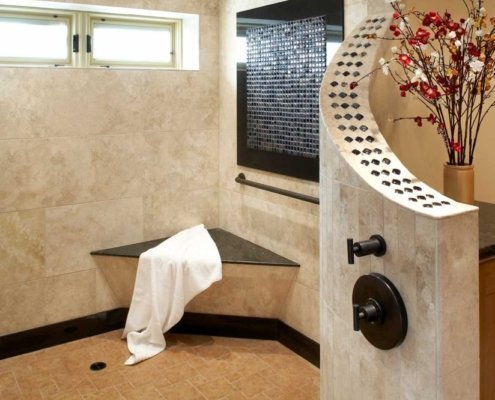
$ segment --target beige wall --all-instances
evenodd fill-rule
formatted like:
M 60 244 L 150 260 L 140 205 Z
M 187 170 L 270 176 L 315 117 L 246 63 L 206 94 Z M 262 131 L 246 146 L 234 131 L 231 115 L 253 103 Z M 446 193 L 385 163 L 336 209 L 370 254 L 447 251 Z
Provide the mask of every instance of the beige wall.
M 161 237 L 200 222 L 210 227 L 218 226 L 218 1 L 170 0 L 88 0 L 89 3 L 200 13 L 200 71 L 92 70 L 86 69 L 0 68 L 0 304 L 0 335 L 111 309 L 116 304 L 89 251 Z
M 244 172 L 249 179 L 291 190 L 318 196 L 318 184 L 237 166 L 236 161 L 236 77 L 235 46 L 236 24 L 235 15 L 238 11 L 277 2 L 264 0 L 226 0 L 221 10 L 220 79 L 220 221 L 221 227 L 300 263 L 301 267 L 289 292 L 280 319 L 314 340 L 319 340 L 319 267 L 318 244 L 319 227 L 318 206 L 247 187 L 243 187 L 233 181 L 239 172 Z
M 386 79 L 381 73 L 377 77 L 379 89 L 370 94 L 376 107 L 374 111 L 383 133 L 391 147 L 398 156 L 413 174 L 437 190 L 442 191 L 443 187 L 443 165 L 447 158 L 443 142 L 431 125 L 427 124 L 420 128 L 410 121 L 399 122 L 395 123 L 391 122 L 394 118 L 408 116 L 425 115 L 424 107 L 419 102 L 409 98 L 404 99 L 400 97 L 397 87 L 390 79 Z M 492 151 L 495 147 L 495 137 L 493 133 L 493 127 L 495 123 L 495 109 L 491 113 L 486 120 L 480 133 L 475 156 L 475 199 L 488 202 L 495 203 L 495 187 L 493 176 L 495 169 L 495 158 Z M 438 0 L 432 9 L 431 1 L 425 0 L 409 0 L 408 3 L 420 10 L 429 10 L 433 9 L 441 11 L 447 9 L 455 15 L 460 16 L 465 14 L 463 3 L 459 1 Z M 495 15 L 495 5 L 485 2 L 489 15 Z
M 347 143 L 341 130 L 338 125 L 350 126 L 334 117 L 345 100 L 330 99 L 331 82 L 345 83 L 341 68 L 335 63 L 330 68 L 323 83 L 320 102 L 322 115 L 320 179 L 321 215 L 321 398 L 334 400 L 375 399 L 387 400 L 408 399 L 479 400 L 478 236 L 477 209 L 455 203 L 446 208 L 424 208 L 421 204 L 408 201 L 404 196 L 380 182 L 385 176 L 374 178 L 370 173 L 376 167 L 362 164 L 363 153 L 356 157 L 351 150 L 363 150 L 363 146 L 355 141 Z M 396 285 L 403 298 L 408 313 L 408 333 L 400 347 L 385 351 L 376 349 L 359 333 L 353 331 L 351 299 L 354 285 L 358 277 L 371 272 L 383 273 Z M 362 83 L 355 91 L 363 118 L 359 123 L 366 125 L 375 141 L 367 146 L 381 151 L 378 163 L 383 156 L 391 159 L 390 167 L 381 164 L 378 169 L 400 167 L 402 177 L 409 177 L 382 138 L 368 104 L 368 87 L 383 94 L 370 100 L 379 102 L 374 109 L 382 110 L 384 97 L 382 88 Z M 349 266 L 346 255 L 346 237 L 365 239 L 372 234 L 382 234 L 387 243 L 387 253 L 382 257 L 364 257 L 356 259 L 355 264 Z M 358 61 L 363 62 L 362 70 L 369 71 L 381 54 L 375 42 Z M 364 42 L 359 35 L 343 45 L 335 61 L 350 61 L 344 54 Z M 383 34 L 387 29 L 385 25 L 378 33 L 374 24 L 363 24 L 363 32 Z

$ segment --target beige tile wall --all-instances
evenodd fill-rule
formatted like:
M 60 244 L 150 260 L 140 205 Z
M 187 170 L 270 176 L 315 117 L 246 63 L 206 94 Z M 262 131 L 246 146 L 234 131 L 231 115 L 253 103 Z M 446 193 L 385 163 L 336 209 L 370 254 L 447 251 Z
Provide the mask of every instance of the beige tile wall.
M 77 0 L 86 3 L 200 13 L 200 71 L 92 70 L 84 69 L 0 68 L 0 272 L 0 335 L 11 333 L 112 308 L 117 303 L 89 251 L 161 237 L 197 223 L 204 223 L 209 227 L 218 227 L 218 33 L 218 0 Z
M 215 283 L 209 288 L 194 298 L 186 307 L 186 311 L 203 313 L 216 314 L 250 316 L 272 318 L 279 318 L 284 307 L 287 296 L 298 268 L 287 267 L 247 265 L 223 263 L 222 268 L 222 280 Z M 113 306 L 109 308 L 129 307 L 131 301 L 138 261 L 136 258 L 121 258 L 102 256 L 97 256 L 96 261 L 101 272 L 108 287 L 101 292 L 108 296 L 105 300 Z
M 377 195 L 373 190 L 349 181 L 346 177 L 353 172 L 349 166 L 343 174 L 343 166 L 335 167 L 341 162 L 339 153 L 325 134 L 322 147 L 325 166 L 321 172 L 325 187 L 322 191 L 322 215 L 321 316 L 322 398 L 349 400 L 366 398 L 373 399 L 458 399 L 475 400 L 479 398 L 478 317 L 477 212 L 439 220 L 416 214 Z M 352 291 L 357 277 L 371 272 L 383 273 L 396 285 L 402 296 L 407 309 L 409 329 L 404 343 L 395 349 L 384 351 L 374 348 L 363 336 L 352 329 Z M 387 242 L 387 254 L 382 258 L 368 257 L 358 258 L 353 266 L 348 264 L 345 249 L 347 237 L 367 238 L 369 232 L 382 234 Z
M 220 12 L 221 27 L 220 44 L 220 212 L 220 222 L 222 227 L 294 260 L 302 264 L 286 300 L 280 319 L 315 340 L 319 341 L 320 278 L 319 269 L 319 207 L 255 189 L 240 186 L 233 181 L 239 172 L 244 172 L 249 179 L 318 197 L 319 184 L 236 166 L 236 65 L 234 60 L 236 27 L 235 22 L 235 14 L 239 11 L 278 2 L 277 0 L 228 0 L 223 2 Z M 345 25 L 350 29 L 362 20 L 367 14 L 368 1 L 363 0 L 345 0 Z M 379 8 L 377 3 L 368 6 Z
M 313 339 L 319 340 L 319 207 L 235 184 L 233 179 L 241 170 L 251 179 L 318 196 L 318 184 L 236 166 L 235 74 L 234 45 L 236 11 L 272 3 L 277 0 L 228 0 L 217 4 L 217 0 L 86 0 L 87 3 L 200 13 L 201 71 L 62 70 L 26 68 L 0 68 L 0 141 L 0 227 L 0 266 L 2 270 L 0 301 L 12 306 L 2 308 L 3 334 L 111 308 L 119 304 L 88 251 L 167 235 L 192 224 L 203 222 L 209 226 L 220 226 L 301 263 L 301 267 L 281 308 L 280 318 Z M 52 284 L 64 287 L 79 281 L 83 289 L 72 305 L 58 304 L 50 295 Z M 367 12 L 364 0 L 346 0 L 346 27 L 353 27 Z
M 235 50 L 236 22 L 235 15 L 238 11 L 278 2 L 267 0 L 228 0 L 223 2 L 220 12 L 221 27 L 220 46 L 220 225 L 225 229 L 300 263 L 301 267 L 292 285 L 279 318 L 289 325 L 315 340 L 319 341 L 319 272 L 318 239 L 319 231 L 318 206 L 239 185 L 233 181 L 239 172 L 244 172 L 249 179 L 318 197 L 318 184 L 237 166 L 236 161 L 236 63 L 234 58 Z
M 478 286 L 478 230 L 477 211 L 471 210 L 465 213 L 437 219 L 414 212 L 387 199 L 370 187 L 344 159 L 339 148 L 331 139 L 332 133 L 323 128 L 321 138 L 321 322 L 321 382 L 321 398 L 338 400 L 369 399 L 426 399 L 479 399 Z M 353 331 L 351 299 L 354 284 L 358 277 L 369 272 L 379 272 L 391 279 L 400 291 L 407 309 L 409 326 L 407 335 L 402 345 L 392 350 L 382 351 L 372 347 L 361 334 Z M 383 258 L 369 257 L 358 258 L 353 266 L 346 261 L 346 237 L 364 239 L 373 233 L 381 233 L 387 242 L 387 253 Z M 368 4 L 368 11 L 382 12 L 377 0 Z M 330 120 L 328 111 L 323 109 L 325 121 Z M 383 93 L 384 89 L 376 84 L 374 88 Z

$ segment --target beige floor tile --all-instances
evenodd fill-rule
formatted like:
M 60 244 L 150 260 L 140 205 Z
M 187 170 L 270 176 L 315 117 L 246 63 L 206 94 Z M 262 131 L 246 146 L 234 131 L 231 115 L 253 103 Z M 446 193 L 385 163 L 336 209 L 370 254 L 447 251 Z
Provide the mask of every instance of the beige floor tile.
M 254 374 L 252 375 L 246 376 L 232 383 L 233 387 L 244 395 L 249 398 L 259 394 L 270 389 L 274 387 L 273 383 L 259 374 Z
M 235 390 L 228 380 L 225 378 L 219 378 L 221 379 L 214 380 L 199 386 L 197 389 L 205 396 L 207 400 L 218 400 L 231 394 L 235 392 Z
M 149 383 L 138 387 L 127 388 L 125 389 L 119 388 L 119 391 L 123 397 L 127 400 L 163 400 L 163 398 L 159 392 L 153 384 Z
M 167 349 L 155 357 L 134 366 L 125 366 L 124 362 L 129 355 L 125 341 L 121 340 L 122 330 L 112 332 L 0 361 L 0 400 L 190 400 L 319 400 L 319 370 L 277 342 L 272 341 L 202 336 L 166 334 Z M 100 371 L 90 371 L 89 366 L 94 361 L 104 361 L 108 367 Z
M 238 392 L 235 392 L 219 400 L 247 400 L 247 396 L 246 398 L 242 393 Z M 250 398 L 249 400 L 251 400 Z
M 83 400 L 83 397 L 77 390 L 73 389 L 74 390 L 61 391 L 55 394 L 46 396 L 43 397 L 44 400 Z
M 159 389 L 159 391 L 162 395 L 164 399 L 169 400 L 205 400 L 205 398 L 192 384 L 187 381 L 182 381 L 177 383 L 165 386 Z
M 117 388 L 113 387 L 111 387 L 88 394 L 84 395 L 83 398 L 85 400 L 123 400 L 124 398 L 120 393 Z
M 135 388 L 146 385 L 146 384 L 158 381 L 164 381 L 167 383 L 171 382 L 166 378 L 166 374 L 164 370 L 158 368 L 151 363 L 143 362 L 134 366 L 130 366 L 122 370 L 120 373 L 125 379 L 128 382 Z
M 20 396 L 21 392 L 17 384 L 14 373 L 10 372 L 5 372 L 0 374 L 0 398 L 16 396 Z
M 104 371 L 96 371 L 89 376 L 90 381 L 96 386 L 96 388 L 100 390 L 115 386 L 126 382 L 125 378 L 117 371 L 108 371 L 102 370 Z

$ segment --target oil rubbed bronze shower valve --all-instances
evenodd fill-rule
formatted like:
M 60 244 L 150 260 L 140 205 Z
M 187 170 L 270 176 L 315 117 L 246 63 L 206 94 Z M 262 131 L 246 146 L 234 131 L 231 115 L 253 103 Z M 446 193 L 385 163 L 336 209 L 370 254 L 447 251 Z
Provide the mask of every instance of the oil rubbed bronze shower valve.
M 348 264 L 354 264 L 354 256 L 361 257 L 372 254 L 378 257 L 383 256 L 386 252 L 387 247 L 384 238 L 381 236 L 376 234 L 371 236 L 368 240 L 358 242 L 354 242 L 353 238 L 348 238 L 347 240 Z
M 354 287 L 352 296 L 353 310 L 353 321 L 354 331 L 361 331 L 367 340 L 374 346 L 380 349 L 385 350 L 391 349 L 400 345 L 406 337 L 408 326 L 407 312 L 403 301 L 400 294 L 392 282 L 382 275 L 377 273 L 369 273 L 371 274 L 361 276 L 356 282 Z

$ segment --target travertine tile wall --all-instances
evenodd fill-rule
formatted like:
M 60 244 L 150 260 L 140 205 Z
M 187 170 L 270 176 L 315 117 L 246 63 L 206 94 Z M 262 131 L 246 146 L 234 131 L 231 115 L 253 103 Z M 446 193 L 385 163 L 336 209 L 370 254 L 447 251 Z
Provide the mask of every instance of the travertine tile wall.
M 227 0 L 221 3 L 220 16 L 220 143 L 220 178 L 219 182 L 220 208 L 220 224 L 224 228 L 279 253 L 300 263 L 301 267 L 287 298 L 284 310 L 280 316 L 283 321 L 313 339 L 319 342 L 319 247 L 318 243 L 319 229 L 319 206 L 293 200 L 252 188 L 241 186 L 233 181 L 239 172 L 244 172 L 249 179 L 303 193 L 318 196 L 319 184 L 236 166 L 236 65 L 235 60 L 236 12 L 278 2 L 278 0 Z M 367 7 L 380 8 L 379 4 L 369 4 L 364 0 L 345 0 L 345 29 L 350 29 L 362 20 L 367 13 Z
M 197 223 L 204 223 L 210 227 L 218 226 L 218 0 L 86 0 L 93 4 L 156 9 L 200 14 L 200 71 L 101 70 L 36 68 L 0 68 L 0 304 L 0 335 L 114 308 L 116 302 L 89 252 L 93 250 L 161 237 Z
M 478 285 L 478 234 L 477 213 L 473 210 L 437 219 L 420 212 L 416 213 L 389 200 L 369 186 L 342 156 L 341 151 L 331 138 L 333 133 L 322 127 L 320 152 L 321 158 L 321 328 L 321 398 L 338 400 L 371 399 L 391 400 L 404 399 L 458 399 L 479 400 Z M 360 333 L 353 332 L 352 311 L 352 290 L 357 277 L 370 272 L 381 272 L 394 282 L 402 295 L 408 312 L 409 326 L 408 334 L 402 345 L 392 350 L 382 351 L 372 347 Z M 387 253 L 383 258 L 365 257 L 356 259 L 356 265 L 347 265 L 346 238 L 365 239 L 375 233 L 382 234 L 387 242 Z M 368 10 L 383 12 L 378 1 L 368 3 Z M 330 110 L 322 109 L 324 121 L 329 120 Z M 373 86 L 378 91 L 384 88 Z
M 472 213 L 439 220 L 416 214 L 386 199 L 367 186 L 343 160 L 328 136 L 322 136 L 322 197 L 321 334 L 322 399 L 351 400 L 364 398 L 385 400 L 410 399 L 452 399 L 475 400 L 479 398 L 477 255 L 477 213 Z M 403 344 L 396 349 L 384 351 L 372 347 L 360 333 L 353 332 L 352 311 L 352 292 L 355 281 L 362 275 L 372 272 L 382 273 L 393 282 L 401 293 L 407 309 L 410 330 Z M 375 233 L 382 234 L 387 242 L 387 253 L 383 258 L 369 257 L 358 258 L 355 265 L 348 265 L 345 239 L 349 237 L 364 239 Z
M 220 11 L 220 154 L 220 226 L 225 229 L 300 263 L 301 267 L 292 285 L 279 318 L 302 333 L 317 341 L 319 340 L 319 262 L 318 247 L 319 227 L 318 206 L 247 187 L 243 187 L 233 181 L 239 172 L 244 172 L 249 179 L 291 190 L 318 196 L 318 184 L 242 167 L 236 166 L 236 62 L 235 58 L 236 12 L 264 5 L 279 2 L 266 0 L 225 0 Z

